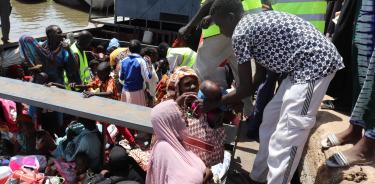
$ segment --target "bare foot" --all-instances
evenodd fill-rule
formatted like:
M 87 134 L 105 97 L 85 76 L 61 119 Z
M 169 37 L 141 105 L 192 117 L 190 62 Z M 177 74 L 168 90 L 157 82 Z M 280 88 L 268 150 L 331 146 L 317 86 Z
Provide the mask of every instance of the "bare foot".
M 375 144 L 375 139 L 371 139 L 364 136 L 353 146 L 353 147 L 349 149 L 342 152 L 346 157 L 350 163 L 356 162 L 359 161 L 370 161 L 375 158 L 375 152 L 373 148 L 374 148 Z
M 362 131 L 363 133 L 363 128 L 359 126 L 350 124 L 350 125 L 347 129 L 342 132 L 335 134 L 338 140 L 341 144 L 352 143 L 357 143 L 360 139 L 361 141 L 362 135 L 363 137 Z

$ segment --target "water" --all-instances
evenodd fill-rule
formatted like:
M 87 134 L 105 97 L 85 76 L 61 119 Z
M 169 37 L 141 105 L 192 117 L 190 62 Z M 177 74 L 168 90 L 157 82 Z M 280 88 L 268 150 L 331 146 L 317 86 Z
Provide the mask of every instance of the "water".
M 10 37 L 11 41 L 17 41 L 20 36 L 24 34 L 35 36 L 45 36 L 45 28 L 49 25 L 53 24 L 58 25 L 62 28 L 63 32 L 66 32 L 86 27 L 88 24 L 88 13 L 67 7 L 60 4 L 56 3 L 52 0 L 43 1 L 36 3 L 24 3 L 32 0 L 24 0 L 25 2 L 17 0 L 11 0 L 12 5 L 13 9 L 10 17 L 11 25 Z

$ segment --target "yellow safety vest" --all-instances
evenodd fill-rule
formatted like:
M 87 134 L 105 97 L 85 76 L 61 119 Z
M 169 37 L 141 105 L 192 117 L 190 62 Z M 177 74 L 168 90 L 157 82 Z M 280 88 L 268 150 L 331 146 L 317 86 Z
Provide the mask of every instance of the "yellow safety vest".
M 184 47 L 180 48 L 169 48 L 167 53 L 167 57 L 171 56 L 175 54 L 182 55 L 183 57 L 182 63 L 178 66 L 187 66 L 191 68 L 195 63 L 197 55 L 197 53 L 188 47 Z
M 242 0 L 242 3 L 244 11 L 248 12 L 249 11 L 261 10 L 262 6 L 261 1 L 259 0 Z M 206 38 L 218 35 L 220 34 L 220 28 L 215 24 L 213 24 L 207 28 L 202 30 L 202 34 L 203 38 Z M 202 0 L 201 3 L 202 4 L 206 1 L 204 0 Z
M 83 56 L 81 52 L 77 47 L 75 42 L 70 48 L 72 53 L 73 54 L 77 54 L 79 58 L 80 72 L 80 77 L 82 84 L 88 84 L 91 78 L 90 77 L 90 72 L 86 55 L 87 54 L 83 53 Z
M 326 0 L 277 0 L 275 4 L 272 5 L 273 10 L 290 13 L 290 14 L 294 14 L 300 17 L 314 25 L 317 29 L 323 33 L 324 32 L 325 24 L 325 16 L 326 12 L 327 4 Z

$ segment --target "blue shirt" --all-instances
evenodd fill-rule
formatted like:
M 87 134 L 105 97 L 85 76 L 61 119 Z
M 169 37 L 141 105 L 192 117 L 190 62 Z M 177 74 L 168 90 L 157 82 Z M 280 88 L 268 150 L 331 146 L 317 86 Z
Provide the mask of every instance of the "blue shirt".
M 125 91 L 132 92 L 137 91 L 143 89 L 145 80 L 146 81 L 150 81 L 152 77 L 152 73 L 151 69 L 152 69 L 142 57 L 138 54 L 137 54 L 131 53 L 133 54 L 129 54 L 122 62 L 122 65 L 120 73 L 120 80 L 124 80 L 123 90 Z
M 70 55 L 69 51 L 63 48 L 59 48 L 61 49 L 56 53 L 48 53 L 48 56 L 42 61 L 43 63 L 43 70 L 48 76 L 48 82 L 52 82 L 62 84 L 64 84 L 64 71 L 65 71 L 70 83 L 74 82 L 79 83 L 80 81 L 79 76 L 79 72 L 76 68 L 74 61 L 70 61 Z M 43 42 L 39 43 L 41 46 L 47 50 L 48 41 Z

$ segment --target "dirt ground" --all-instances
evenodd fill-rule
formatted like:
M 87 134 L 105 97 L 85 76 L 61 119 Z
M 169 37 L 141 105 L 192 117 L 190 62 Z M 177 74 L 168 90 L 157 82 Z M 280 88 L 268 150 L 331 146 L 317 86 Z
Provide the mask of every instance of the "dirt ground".
M 352 184 L 356 183 L 369 184 L 375 184 L 375 165 L 363 166 L 356 166 L 340 169 L 330 169 L 325 166 L 325 160 L 334 153 L 350 148 L 353 145 L 345 145 L 332 148 L 326 150 L 322 150 L 320 144 L 320 140 L 328 134 L 330 133 L 339 132 L 345 129 L 349 126 L 348 120 L 348 116 L 342 114 L 337 112 L 326 110 L 320 110 L 317 117 L 317 122 L 316 126 L 313 130 L 309 140 L 305 148 L 305 152 L 298 171 L 300 183 L 305 184 Z M 228 177 L 227 184 L 244 184 L 249 183 L 248 180 L 249 174 L 253 166 L 254 159 L 259 147 L 258 143 L 246 138 L 246 124 L 241 129 L 239 140 L 235 154 Z
M 375 164 L 372 165 L 356 166 L 339 169 L 332 169 L 325 166 L 325 160 L 335 153 L 345 150 L 353 146 L 352 144 L 334 147 L 327 150 L 322 150 L 320 144 L 321 139 L 325 137 L 330 133 L 340 132 L 346 129 L 349 125 L 349 117 L 337 112 L 326 110 L 321 110 L 317 117 L 317 125 L 311 136 L 307 145 L 306 153 L 304 159 L 301 163 L 301 183 L 322 184 L 351 184 L 356 183 L 371 184 L 375 184 Z

